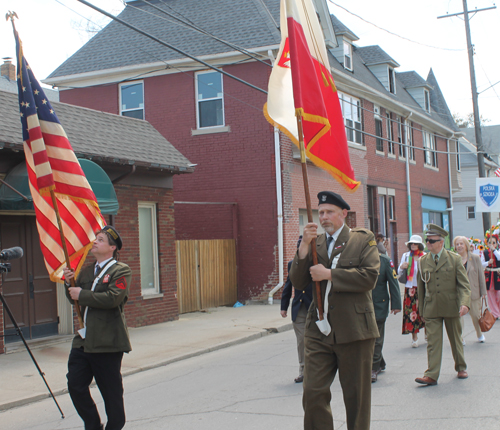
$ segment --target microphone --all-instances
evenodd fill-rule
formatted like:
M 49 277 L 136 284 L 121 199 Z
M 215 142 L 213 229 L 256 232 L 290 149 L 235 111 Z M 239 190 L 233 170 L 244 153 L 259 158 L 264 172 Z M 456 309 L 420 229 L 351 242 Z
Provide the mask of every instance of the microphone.
M 22 257 L 23 257 L 23 249 L 20 247 L 15 247 L 7 249 L 1 251 L 0 254 L 0 259 L 5 260 L 9 260 L 18 259 Z

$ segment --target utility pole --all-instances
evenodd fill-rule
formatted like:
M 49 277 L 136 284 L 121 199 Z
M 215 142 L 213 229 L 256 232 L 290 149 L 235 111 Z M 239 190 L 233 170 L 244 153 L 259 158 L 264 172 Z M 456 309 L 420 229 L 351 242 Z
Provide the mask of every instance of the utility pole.
M 438 19 L 454 16 L 464 15 L 464 19 L 466 34 L 469 65 L 472 96 L 475 133 L 478 167 L 479 177 L 486 177 L 484 159 L 484 151 L 482 141 L 480 118 L 478 103 L 478 97 L 475 74 L 474 62 L 473 57 L 474 53 L 471 38 L 469 22 L 469 12 L 467 8 L 467 0 L 463 0 L 463 6 L 464 12 L 439 16 Z M 490 212 L 483 212 L 483 228 L 484 232 L 490 228 L 491 224 L 491 219 Z M 496 6 L 486 8 L 473 10 L 472 13 L 476 13 L 485 10 L 496 9 Z

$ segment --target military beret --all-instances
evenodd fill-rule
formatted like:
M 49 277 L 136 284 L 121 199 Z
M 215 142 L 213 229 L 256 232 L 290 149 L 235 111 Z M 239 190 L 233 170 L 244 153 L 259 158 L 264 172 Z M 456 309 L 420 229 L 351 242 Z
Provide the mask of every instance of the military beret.
M 318 192 L 317 198 L 318 196 L 319 201 L 318 205 L 325 204 L 325 203 L 330 204 L 332 204 L 341 208 L 341 209 L 345 209 L 350 210 L 350 206 L 349 205 L 339 194 L 329 191 L 323 191 L 319 193 Z
M 426 235 L 428 236 L 435 235 L 440 236 L 444 238 L 444 237 L 448 236 L 448 232 L 443 228 L 435 224 L 431 223 L 430 223 L 426 225 Z
M 118 250 L 121 250 L 122 246 L 122 242 L 121 238 L 119 234 L 114 227 L 107 225 L 101 229 L 101 232 L 103 232 L 109 235 L 116 244 Z

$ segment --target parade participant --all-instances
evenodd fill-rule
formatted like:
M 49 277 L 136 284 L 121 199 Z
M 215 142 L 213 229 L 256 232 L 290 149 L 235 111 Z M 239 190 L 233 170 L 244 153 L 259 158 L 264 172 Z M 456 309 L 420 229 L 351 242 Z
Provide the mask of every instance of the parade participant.
M 484 251 L 484 257 L 487 262 L 487 266 L 485 270 L 485 278 L 488 298 L 489 310 L 496 319 L 500 318 L 500 270 L 500 252 L 498 249 L 499 236 L 493 232 L 488 239 L 489 250 Z
M 303 376 L 305 359 L 304 355 L 305 351 L 304 346 L 304 342 L 305 324 L 308 310 L 312 300 L 312 284 L 310 284 L 303 290 L 296 289 L 294 292 L 294 297 L 292 303 L 292 322 L 297 341 L 297 347 L 299 363 L 299 375 L 294 379 L 295 383 L 303 383 Z M 292 284 L 288 275 L 283 291 L 281 301 L 281 316 L 285 319 L 287 316 L 287 310 L 289 306 L 292 292 Z M 293 261 L 289 261 L 288 266 L 288 271 L 289 273 Z M 300 245 L 302 237 L 301 235 L 297 244 L 297 249 Z
M 409 252 L 405 252 L 402 256 L 400 265 L 398 269 L 398 274 L 403 275 L 406 271 L 406 280 L 404 293 L 403 306 L 402 335 L 412 333 L 412 341 L 411 345 L 414 349 L 418 347 L 418 334 L 420 330 L 425 325 L 419 312 L 418 307 L 419 299 L 417 287 L 418 271 L 418 261 L 424 254 L 424 247 L 421 236 L 417 235 L 412 235 L 406 244 Z
M 484 273 L 481 258 L 469 250 L 468 239 L 463 236 L 456 236 L 453 241 L 453 246 L 456 251 L 461 257 L 462 263 L 465 267 L 471 291 L 471 299 L 470 314 L 477 336 L 478 342 L 482 343 L 485 341 L 485 337 L 480 328 L 479 319 L 481 316 L 481 298 L 486 298 L 486 286 Z M 464 317 L 461 318 L 463 344 L 465 345 L 465 340 L 463 339 L 464 321 Z
M 436 385 L 440 372 L 442 357 L 443 335 L 443 324 L 445 325 L 459 379 L 466 379 L 468 376 L 461 336 L 462 331 L 460 317 L 466 314 L 470 307 L 470 289 L 466 271 L 459 255 L 444 249 L 444 238 L 449 234 L 446 230 L 434 224 L 427 224 L 426 241 L 429 252 L 420 259 L 418 280 L 419 310 L 425 321 L 428 340 L 427 349 L 428 367 L 422 378 L 416 378 L 415 382 L 426 385 Z
M 395 315 L 401 311 L 401 295 L 399 285 L 393 263 L 387 255 L 381 253 L 379 248 L 380 258 L 380 268 L 375 289 L 372 292 L 372 297 L 377 325 L 380 335 L 375 341 L 372 369 L 372 383 L 377 381 L 377 375 L 386 368 L 386 363 L 382 353 L 385 331 L 385 323 L 389 313 L 389 308 L 391 309 L 390 313 Z
M 131 347 L 123 309 L 128 298 L 131 279 L 131 269 L 125 264 L 117 261 L 118 250 L 122 249 L 122 240 L 117 231 L 111 226 L 106 226 L 96 234 L 96 238 L 90 251 L 96 259 L 96 264 L 84 268 L 77 277 L 75 288 L 66 283 L 74 277 L 74 272 L 68 268 L 64 269 L 65 282 L 67 289 L 66 293 L 71 303 L 77 300 L 82 307 L 85 325 L 74 338 L 68 364 L 68 390 L 76 410 L 84 422 L 86 430 L 94 430 L 103 429 L 98 411 L 89 391 L 89 387 L 94 377 L 103 398 L 108 421 L 105 430 L 120 430 L 125 424 L 125 416 L 121 367 L 123 353 L 131 351 Z
M 350 229 L 344 222 L 350 207 L 339 194 L 326 191 L 319 193 L 319 221 L 326 233 L 318 236 L 316 223 L 308 223 L 304 229 L 302 242 L 294 259 L 290 273 L 291 284 L 297 289 L 303 289 L 312 281 L 321 281 L 321 298 L 317 296 L 313 285 L 313 304 L 309 309 L 306 323 L 305 340 L 305 362 L 303 394 L 304 430 L 330 430 L 334 427 L 330 404 L 331 398 L 331 385 L 338 370 L 346 411 L 347 430 L 368 430 L 370 426 L 371 402 L 371 369 L 375 339 L 379 337 L 370 291 L 375 287 L 380 263 L 374 234 L 363 228 Z M 311 241 L 315 238 L 319 265 L 312 265 Z M 324 301 L 324 318 L 320 323 L 318 316 L 318 300 Z

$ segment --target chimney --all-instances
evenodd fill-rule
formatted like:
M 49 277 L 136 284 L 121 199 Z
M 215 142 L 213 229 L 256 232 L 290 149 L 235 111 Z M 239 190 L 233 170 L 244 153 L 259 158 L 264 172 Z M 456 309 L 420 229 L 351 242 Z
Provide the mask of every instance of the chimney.
M 3 76 L 12 81 L 16 81 L 16 69 L 15 65 L 12 64 L 12 58 L 8 57 L 3 57 L 4 62 L 0 67 L 0 75 Z

